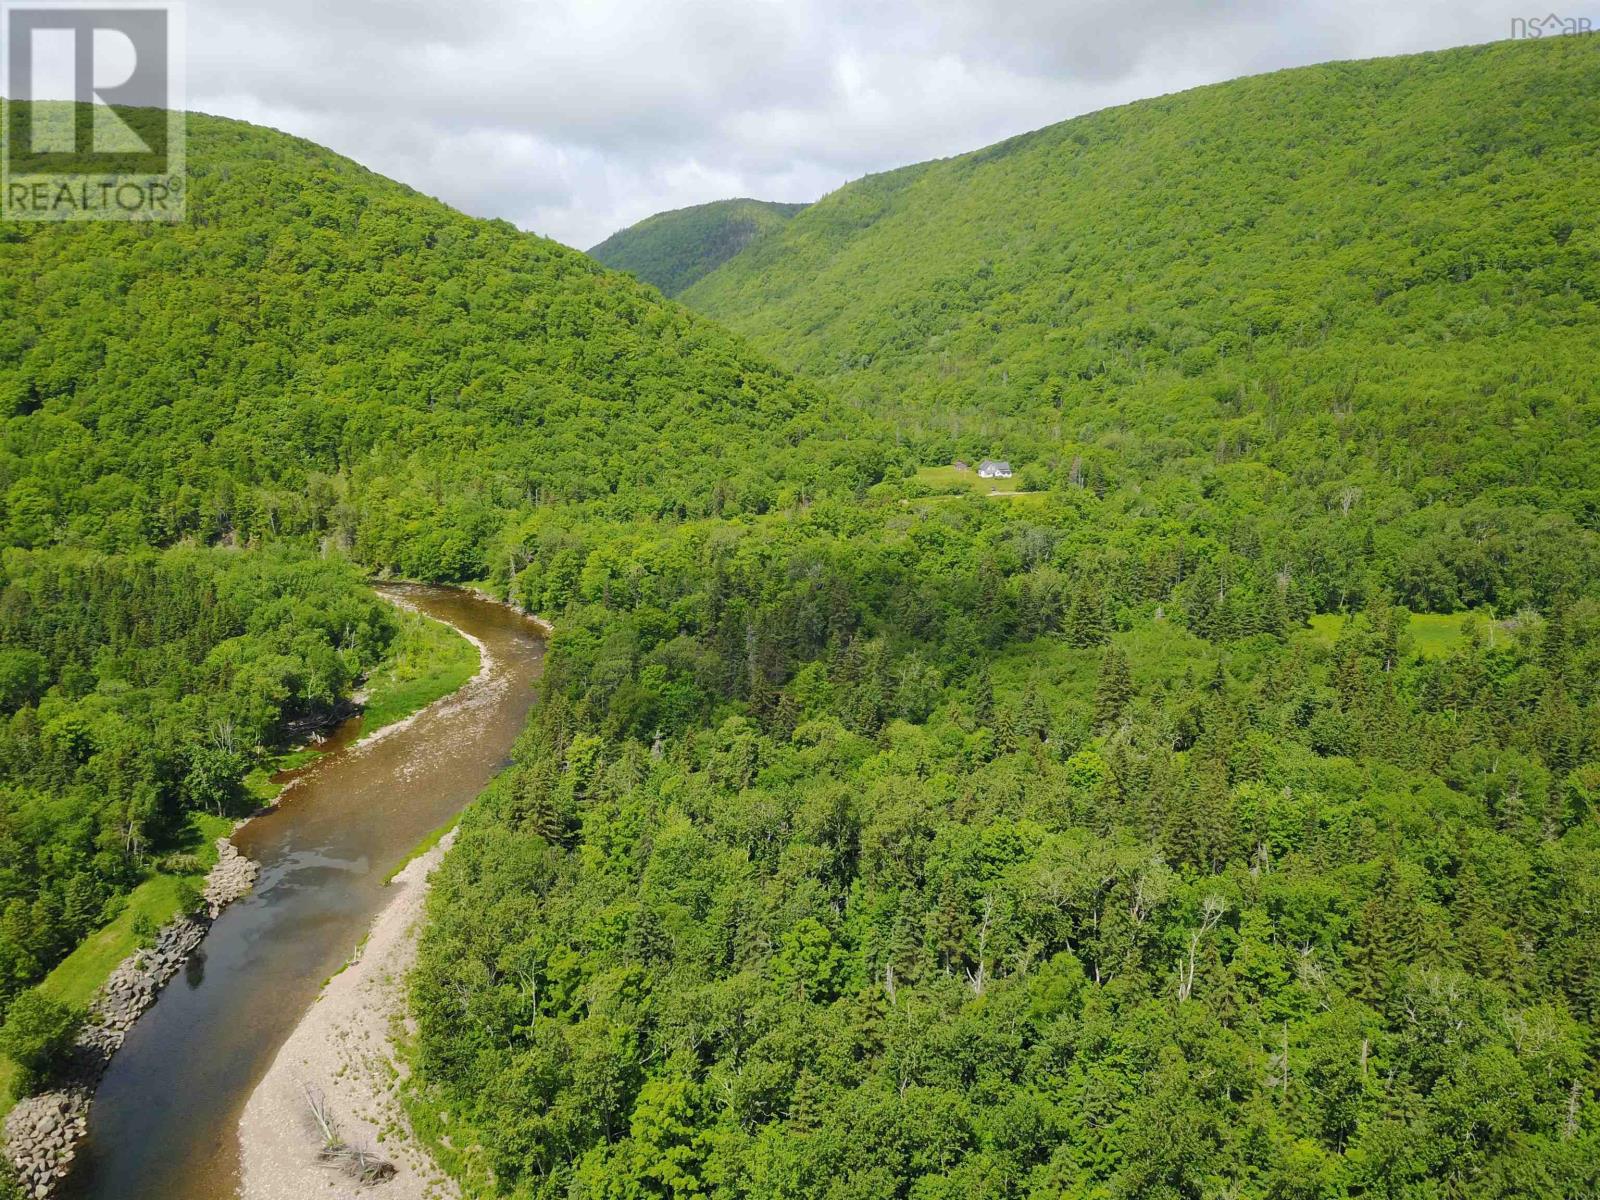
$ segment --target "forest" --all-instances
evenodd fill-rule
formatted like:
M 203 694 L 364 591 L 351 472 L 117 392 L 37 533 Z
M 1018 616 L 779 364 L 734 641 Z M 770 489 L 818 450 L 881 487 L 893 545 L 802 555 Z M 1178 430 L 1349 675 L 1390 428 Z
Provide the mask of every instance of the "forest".
M 1268 563 L 1151 547 L 1148 560 L 1073 539 L 1067 510 L 1020 514 L 977 497 L 878 515 L 826 504 L 777 531 L 709 526 L 579 546 L 556 538 L 517 581 L 529 601 L 561 614 L 541 712 L 509 770 L 470 815 L 434 895 L 415 995 L 424 1111 L 449 1163 L 487 1196 L 1582 1196 L 1598 1185 L 1594 1086 L 1600 771 L 1595 762 L 1600 606 L 1591 575 L 1564 578 L 1543 611 L 1461 622 L 1448 646 L 1416 649 L 1408 613 L 1379 588 L 1333 638 L 1307 627 L 1305 595 Z
M 1593 42 L 1504 46 L 1282 73 L 1094 115 L 956 159 L 862 180 L 820 201 L 685 292 L 684 299 L 881 420 L 895 458 L 865 493 L 720 522 L 602 527 L 543 510 L 507 527 L 490 564 L 495 586 L 558 625 L 543 703 L 516 762 L 472 812 L 434 895 L 415 992 L 419 1120 L 470 1195 L 531 1197 L 1585 1197 L 1600 1187 L 1596 1057 L 1597 647 L 1597 403 L 1590 374 L 1597 241 L 1580 196 L 1592 174 Z M 926 465 L 991 454 L 1017 462 L 1020 494 L 990 498 L 932 484 Z
M 0 874 L 0 1003 L 37 981 L 86 935 L 112 919 L 127 892 L 158 866 L 179 872 L 199 848 L 189 820 L 194 813 L 239 815 L 250 807 L 243 781 L 286 722 L 328 714 L 351 693 L 352 682 L 380 660 L 396 633 L 397 620 L 348 563 L 324 561 L 284 546 L 252 554 L 197 548 L 107 556 L 85 551 L 6 551 L 0 563 Z
M 839 188 L 688 290 L 682 298 L 833 391 L 881 416 L 921 464 L 996 456 L 1063 481 L 1110 469 L 1141 477 L 1173 469 L 1193 478 L 1192 455 L 1268 463 L 1309 489 L 1332 484 L 1390 510 L 1512 498 L 1593 524 L 1596 425 L 1577 416 L 1592 396 L 1600 245 L 1586 198 L 1600 182 L 1590 131 L 1600 115 L 1600 63 L 1593 38 L 1519 42 L 1278 72 L 1094 113 L 957 157 L 869 177 Z
M 230 120 L 190 117 L 188 223 L 168 228 L 111 223 L 0 225 L 0 413 L 6 420 L 0 455 L 6 545 L 84 545 L 107 553 L 190 540 L 205 544 L 293 540 L 351 554 L 366 566 L 427 580 L 474 578 L 485 571 L 484 546 L 507 515 L 543 505 L 582 505 L 603 514 L 669 518 L 767 511 L 823 488 L 852 490 L 879 477 L 883 451 L 851 411 L 756 355 L 736 337 L 579 253 L 498 222 L 475 221 L 311 144 Z M 737 443 L 744 451 L 730 464 L 715 451 Z
M 752 353 L 731 335 L 577 252 L 496 222 L 474 221 L 312 144 L 237 122 L 193 115 L 189 120 L 190 219 L 183 226 L 0 224 L 0 966 L 0 1011 L 36 1000 L 32 989 L 88 934 L 114 923 L 152 880 L 192 889 L 217 819 L 239 817 L 261 801 L 250 783 L 294 737 L 347 701 L 358 679 L 406 652 L 406 622 L 364 585 L 372 575 L 466 582 L 486 576 L 499 531 L 518 516 L 553 508 L 594 519 L 668 521 L 794 506 L 819 491 L 855 493 L 882 476 L 884 453 L 846 409 Z M 13 1099 L 17 1050 L 0 1026 L 0 1111 Z M 732 471 L 724 448 L 742 447 Z
M 614 234 L 588 250 L 590 256 L 613 270 L 625 271 L 658 288 L 666 296 L 673 297 L 784 224 L 806 205 L 741 199 L 709 203 L 657 214 Z
M 469 1197 L 1266 1198 L 1591 1196 L 1600 1190 L 1600 407 L 1596 393 L 1595 42 L 1572 38 L 1288 71 L 1097 113 L 968 155 L 857 181 L 767 231 L 683 294 L 696 313 L 555 243 L 461 215 L 305 142 L 215 118 L 191 118 L 189 226 L 0 228 L 0 709 L 3 997 L 28 986 L 239 781 L 246 759 L 285 722 L 338 700 L 397 636 L 364 576 L 470 582 L 554 623 L 538 705 L 509 765 L 468 813 L 434 886 L 411 995 L 410 1118 Z M 946 487 L 929 469 L 993 454 L 1016 461 L 1019 486 L 992 496 Z

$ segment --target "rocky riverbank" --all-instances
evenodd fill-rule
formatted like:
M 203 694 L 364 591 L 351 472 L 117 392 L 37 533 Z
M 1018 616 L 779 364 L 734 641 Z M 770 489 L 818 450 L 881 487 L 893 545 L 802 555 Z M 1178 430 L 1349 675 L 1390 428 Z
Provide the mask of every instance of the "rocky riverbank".
M 151 946 L 137 951 L 119 964 L 94 998 L 59 1088 L 21 1101 L 7 1117 L 4 1130 L 5 1153 L 27 1197 L 36 1200 L 48 1198 L 67 1175 L 85 1131 L 94 1088 L 140 1015 L 154 1002 L 162 987 L 181 969 L 201 943 L 210 924 L 225 906 L 251 891 L 260 869 L 224 838 L 218 840 L 219 860 L 206 877 L 202 890 L 206 913 L 176 918 L 160 930 Z
M 202 892 L 202 898 L 206 904 L 211 919 L 215 919 L 227 905 L 247 894 L 253 887 L 260 870 L 259 865 L 241 854 L 227 838 L 218 838 L 217 845 L 219 860 L 208 874 Z
M 431 875 L 454 841 L 454 831 L 399 872 L 390 885 L 396 892 L 345 969 L 333 978 L 301 1020 L 254 1091 L 239 1122 L 243 1200 L 359 1200 L 369 1189 L 348 1167 L 354 1153 L 383 1173 L 382 1200 L 451 1200 L 461 1193 L 414 1137 L 399 1096 L 410 1070 L 394 1045 L 395 1031 L 406 1026 L 406 977 L 415 961 L 417 936 Z M 336 1139 L 345 1156 L 329 1155 L 328 1144 Z

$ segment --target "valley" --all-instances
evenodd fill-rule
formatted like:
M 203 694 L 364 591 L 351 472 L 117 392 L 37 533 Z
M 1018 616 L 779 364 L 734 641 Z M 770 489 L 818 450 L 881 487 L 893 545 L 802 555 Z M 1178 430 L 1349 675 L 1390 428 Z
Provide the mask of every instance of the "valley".
M 398 591 L 404 601 L 474 637 L 482 647 L 483 670 L 459 690 L 405 722 L 362 738 L 358 718 L 336 732 L 318 761 L 291 774 L 279 803 L 232 835 L 241 853 L 261 865 L 261 876 L 251 894 L 222 913 L 180 978 L 167 987 L 141 1020 L 103 1079 L 90 1113 L 89 1132 L 65 1195 L 123 1200 L 230 1197 L 240 1181 L 235 1129 L 249 1094 L 304 1011 L 356 948 L 372 918 L 387 905 L 386 872 L 422 838 L 472 800 L 521 729 L 544 650 L 535 625 L 502 608 L 448 589 L 415 587 Z M 288 1113 L 308 1159 L 318 1150 L 317 1138 L 299 1129 L 310 1113 Z
M 141 1021 L 105 1077 L 67 1196 L 212 1199 L 236 1194 L 245 1105 L 276 1114 L 261 1197 L 349 1181 L 320 1159 L 314 1120 L 290 1130 L 297 1065 L 383 1007 L 385 1113 L 334 1113 L 362 1144 L 404 1131 L 407 1160 L 472 1200 L 968 1200 L 1586 1196 L 1600 1189 L 1600 467 L 1597 42 L 1579 35 L 1291 69 L 1113 107 L 966 153 L 865 176 L 803 207 L 734 200 L 649 217 L 584 254 L 499 221 L 477 220 L 312 143 L 228 119 L 191 115 L 186 225 L 0 225 L 0 1031 L 20 1092 L 48 1087 L 99 975 L 82 970 L 190 903 L 213 829 L 248 811 L 291 741 L 365 700 L 377 714 L 461 689 L 364 746 L 344 730 L 234 842 L 263 872 Z M 414 854 L 415 937 L 378 924 L 379 991 L 361 971 L 316 999 L 390 900 L 383 881 Z M 373 594 L 396 577 L 420 609 L 480 639 L 485 675 Z M 318 1059 L 330 1103 L 350 1080 Z

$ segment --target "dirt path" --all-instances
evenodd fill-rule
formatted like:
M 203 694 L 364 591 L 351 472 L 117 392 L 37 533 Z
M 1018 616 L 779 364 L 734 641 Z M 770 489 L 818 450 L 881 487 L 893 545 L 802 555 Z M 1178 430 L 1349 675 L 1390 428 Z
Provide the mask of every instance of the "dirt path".
M 333 978 L 300 1022 L 253 1093 L 239 1122 L 243 1200 L 428 1200 L 455 1200 L 460 1194 L 414 1140 L 395 1091 L 406 1069 L 395 1057 L 390 1033 L 404 1017 L 404 978 L 413 963 L 428 878 L 454 838 L 453 834 L 406 866 L 390 883 L 397 893 L 376 919 L 356 961 Z M 364 1188 L 338 1168 L 318 1161 L 322 1138 L 307 1101 L 307 1090 L 322 1101 L 344 1141 L 394 1164 L 396 1176 L 376 1189 Z

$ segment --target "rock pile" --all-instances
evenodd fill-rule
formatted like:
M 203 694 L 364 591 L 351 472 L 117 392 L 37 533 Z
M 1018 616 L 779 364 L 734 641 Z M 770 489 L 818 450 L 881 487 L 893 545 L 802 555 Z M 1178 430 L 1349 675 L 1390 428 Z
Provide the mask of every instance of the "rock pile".
M 77 1146 L 84 1135 L 95 1086 L 132 1026 L 203 940 L 211 922 L 227 904 L 249 892 L 259 873 L 259 865 L 239 854 L 227 839 L 218 839 L 219 861 L 208 875 L 201 893 L 209 915 L 180 916 L 160 930 L 153 945 L 139 950 L 119 964 L 91 1002 L 87 1021 L 80 1032 L 60 1090 L 24 1099 L 8 1114 L 4 1129 L 5 1152 L 29 1200 L 45 1200 L 68 1173 Z
M 7 1155 L 14 1165 L 24 1195 L 35 1200 L 44 1200 L 67 1174 L 77 1145 L 85 1133 L 90 1094 L 85 1089 L 75 1088 L 67 1091 L 32 1097 L 20 1102 L 7 1117 L 5 1128 Z
M 91 1006 L 90 1018 L 79 1038 L 80 1045 L 91 1040 L 94 1048 L 103 1049 L 107 1058 L 119 1048 L 127 1032 L 139 1017 L 154 1001 L 161 988 L 184 964 L 204 938 L 210 921 L 196 917 L 181 917 L 161 929 L 153 946 L 135 953 L 118 966 L 104 985 Z
M 202 893 L 212 918 L 216 917 L 224 907 L 248 893 L 254 885 L 260 871 L 259 864 L 241 855 L 227 838 L 218 838 L 219 859 L 208 875 Z

